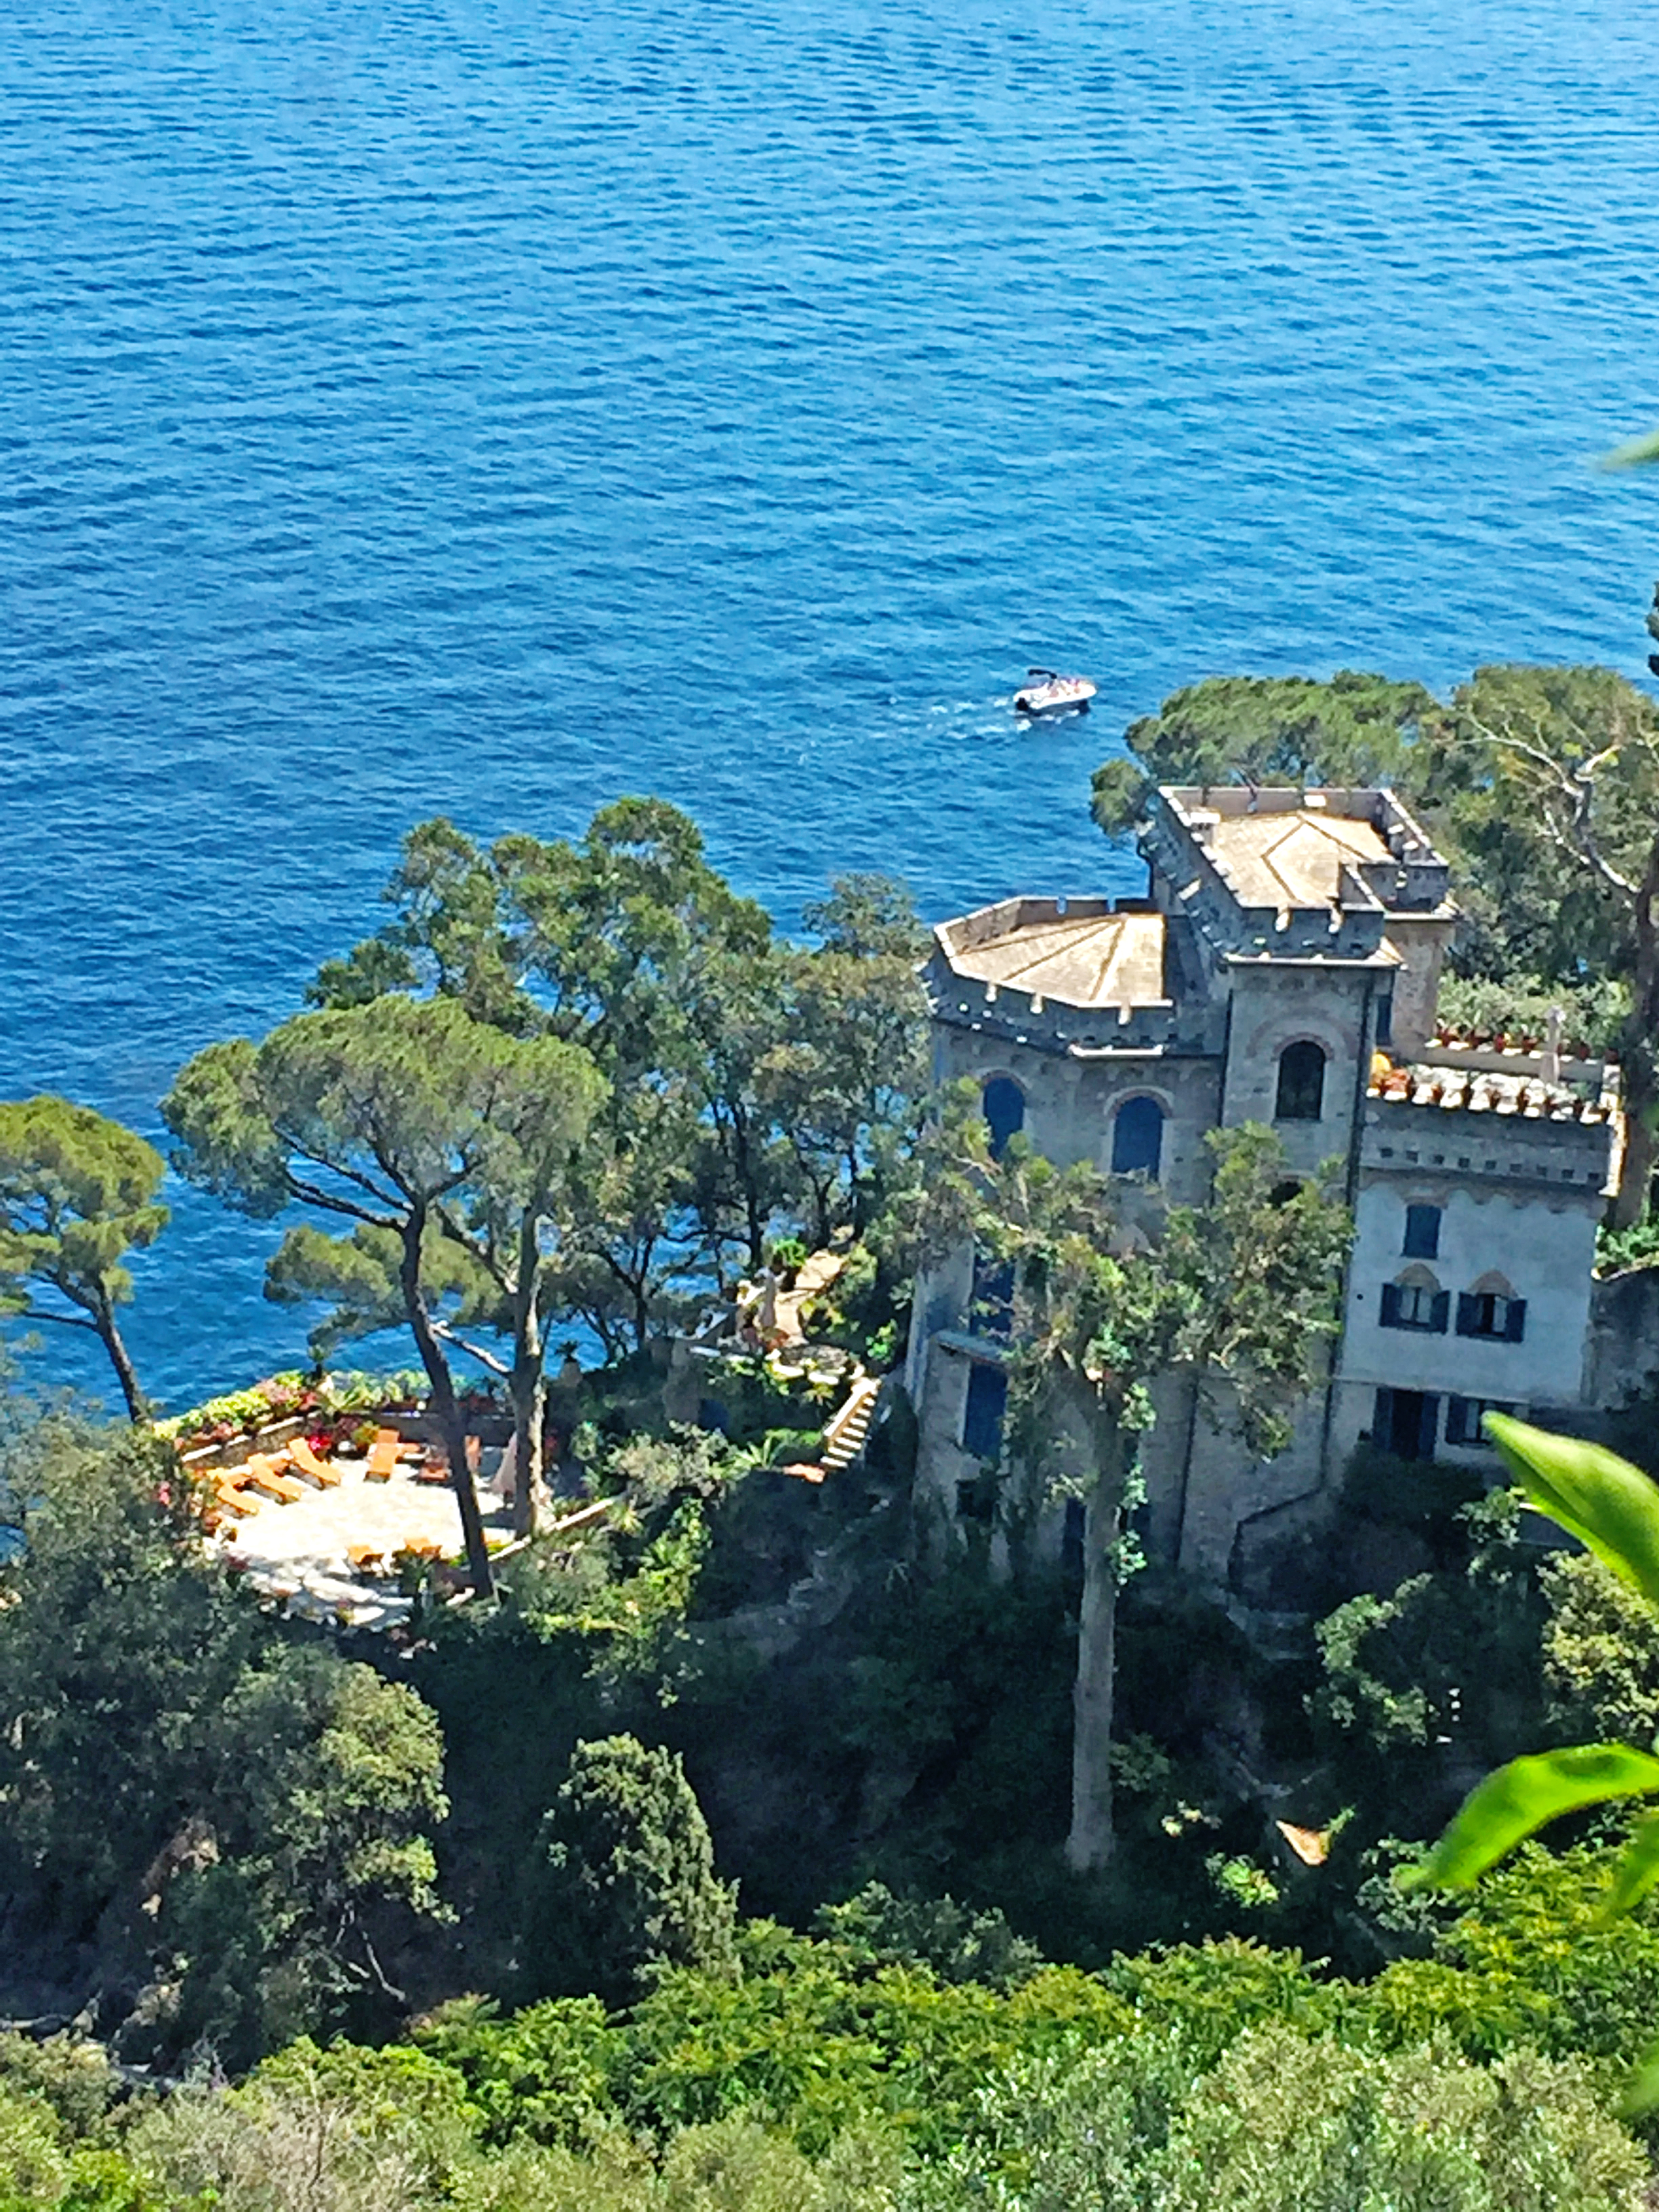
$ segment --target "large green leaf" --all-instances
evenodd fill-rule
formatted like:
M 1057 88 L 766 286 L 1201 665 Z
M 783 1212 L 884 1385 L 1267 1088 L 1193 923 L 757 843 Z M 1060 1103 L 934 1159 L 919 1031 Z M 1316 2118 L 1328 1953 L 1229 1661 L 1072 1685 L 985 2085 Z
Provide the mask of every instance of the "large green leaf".
M 1640 2118 L 1659 2103 L 1659 2041 L 1655 2041 L 1644 2052 L 1628 2079 L 1618 2108 L 1620 2118 L 1629 2120 Z
M 1608 469 L 1619 469 L 1651 463 L 1659 459 L 1659 428 L 1628 440 L 1601 458 L 1601 466 Z
M 1600 1916 L 1604 1923 L 1628 1911 L 1649 1893 L 1659 1879 L 1659 1812 L 1647 1816 L 1639 1823 L 1616 1864 L 1613 1884 Z
M 1407 1887 L 1464 1887 L 1537 1829 L 1566 1813 L 1612 1800 L 1659 1792 L 1659 1759 L 1620 1743 L 1577 1747 L 1517 1759 L 1486 1778 L 1472 1792 L 1426 1862 L 1401 1881 Z
M 1545 1432 L 1507 1416 L 1488 1414 L 1484 1425 L 1531 1502 L 1589 1548 L 1613 1571 L 1659 1608 L 1659 1488 L 1639 1469 L 1601 1446 Z

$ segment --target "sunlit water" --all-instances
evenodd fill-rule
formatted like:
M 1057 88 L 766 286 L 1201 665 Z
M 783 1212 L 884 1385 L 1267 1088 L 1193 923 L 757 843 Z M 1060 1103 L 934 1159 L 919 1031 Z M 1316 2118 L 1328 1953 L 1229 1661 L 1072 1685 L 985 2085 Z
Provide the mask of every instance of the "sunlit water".
M 480 831 L 572 832 L 609 796 L 653 789 L 695 810 L 718 862 L 786 921 L 838 868 L 900 872 L 933 915 L 1017 890 L 1125 887 L 1134 874 L 1088 827 L 1087 773 L 1130 717 L 1204 672 L 1378 666 L 1444 684 L 1482 659 L 1590 657 L 1641 670 L 1641 619 L 1659 557 L 1659 483 L 1595 477 L 1586 458 L 1659 416 L 1659 319 L 1653 306 L 1652 39 L 1640 9 L 1537 0 L 1095 0 L 675 8 L 644 0 L 583 13 L 525 0 L 16 3 L 0 44 L 0 374 L 3 374 L 0 1089 L 64 1089 L 156 1133 L 155 1100 L 190 1051 L 290 1012 L 318 960 L 366 933 L 401 830 L 436 809 Z M 141 1276 L 131 1336 L 151 1385 L 175 1402 L 281 1363 L 304 1331 L 259 1296 L 267 1237 L 190 1194 Z M 1102 686 L 1089 720 L 1021 731 L 1006 699 L 1030 660 L 1085 668 Z

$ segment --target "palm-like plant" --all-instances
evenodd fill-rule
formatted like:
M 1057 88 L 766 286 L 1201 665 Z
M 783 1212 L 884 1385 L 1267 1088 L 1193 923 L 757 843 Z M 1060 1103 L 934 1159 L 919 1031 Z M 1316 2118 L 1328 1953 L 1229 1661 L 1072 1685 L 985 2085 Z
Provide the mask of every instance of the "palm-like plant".
M 1413 1887 L 1466 1887 L 1522 1841 L 1559 1816 L 1613 1802 L 1659 1796 L 1659 1757 L 1621 1742 L 1575 1746 L 1516 1759 L 1487 1777 L 1471 1793 L 1421 1869 L 1404 1879 Z M 1506 1416 L 1487 1415 L 1485 1426 L 1529 1503 L 1584 1545 L 1613 1574 L 1659 1609 L 1659 1488 L 1641 1470 L 1601 1446 L 1546 1432 Z M 1659 1810 L 1641 1820 L 1618 1860 L 1602 1910 L 1604 1921 L 1628 1913 L 1659 1881 Z M 1659 2106 L 1659 2039 L 1644 2054 L 1626 2088 L 1623 2109 L 1630 2115 Z

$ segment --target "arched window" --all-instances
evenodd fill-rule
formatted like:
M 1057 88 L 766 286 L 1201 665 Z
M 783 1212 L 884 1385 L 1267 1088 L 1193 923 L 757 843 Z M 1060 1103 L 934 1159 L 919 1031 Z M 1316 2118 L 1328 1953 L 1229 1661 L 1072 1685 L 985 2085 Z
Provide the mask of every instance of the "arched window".
M 1493 1271 L 1480 1277 L 1470 1291 L 1458 1293 L 1456 1333 L 1462 1336 L 1519 1342 L 1524 1340 L 1527 1302 L 1516 1296 L 1507 1278 Z
M 1381 1285 L 1379 1322 L 1381 1327 L 1439 1334 L 1446 1333 L 1449 1319 L 1450 1293 L 1441 1289 L 1433 1273 L 1425 1267 L 1414 1266 L 1404 1269 L 1395 1281 Z
M 1111 1171 L 1116 1175 L 1144 1172 L 1155 1180 L 1159 1171 L 1164 1113 L 1156 1100 L 1142 1095 L 1125 1101 L 1116 1110 L 1113 1128 Z
M 1326 1054 L 1317 1043 L 1303 1040 L 1288 1047 L 1279 1059 L 1275 1114 L 1278 1120 L 1316 1121 L 1322 1117 Z
M 1025 1115 L 1025 1097 L 1019 1085 L 1010 1077 L 1000 1075 L 990 1078 L 982 1086 L 982 1109 L 989 1131 L 992 1158 L 1000 1159 L 1010 1138 L 1023 1129 Z

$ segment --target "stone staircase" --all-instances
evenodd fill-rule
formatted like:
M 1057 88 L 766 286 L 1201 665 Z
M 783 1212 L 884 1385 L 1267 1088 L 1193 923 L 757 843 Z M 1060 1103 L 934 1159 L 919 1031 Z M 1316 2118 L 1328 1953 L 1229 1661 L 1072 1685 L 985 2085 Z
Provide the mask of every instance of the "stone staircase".
M 880 1387 L 879 1378 L 861 1374 L 855 1381 L 848 1395 L 826 1426 L 821 1462 L 826 1477 L 840 1473 L 861 1459 Z

